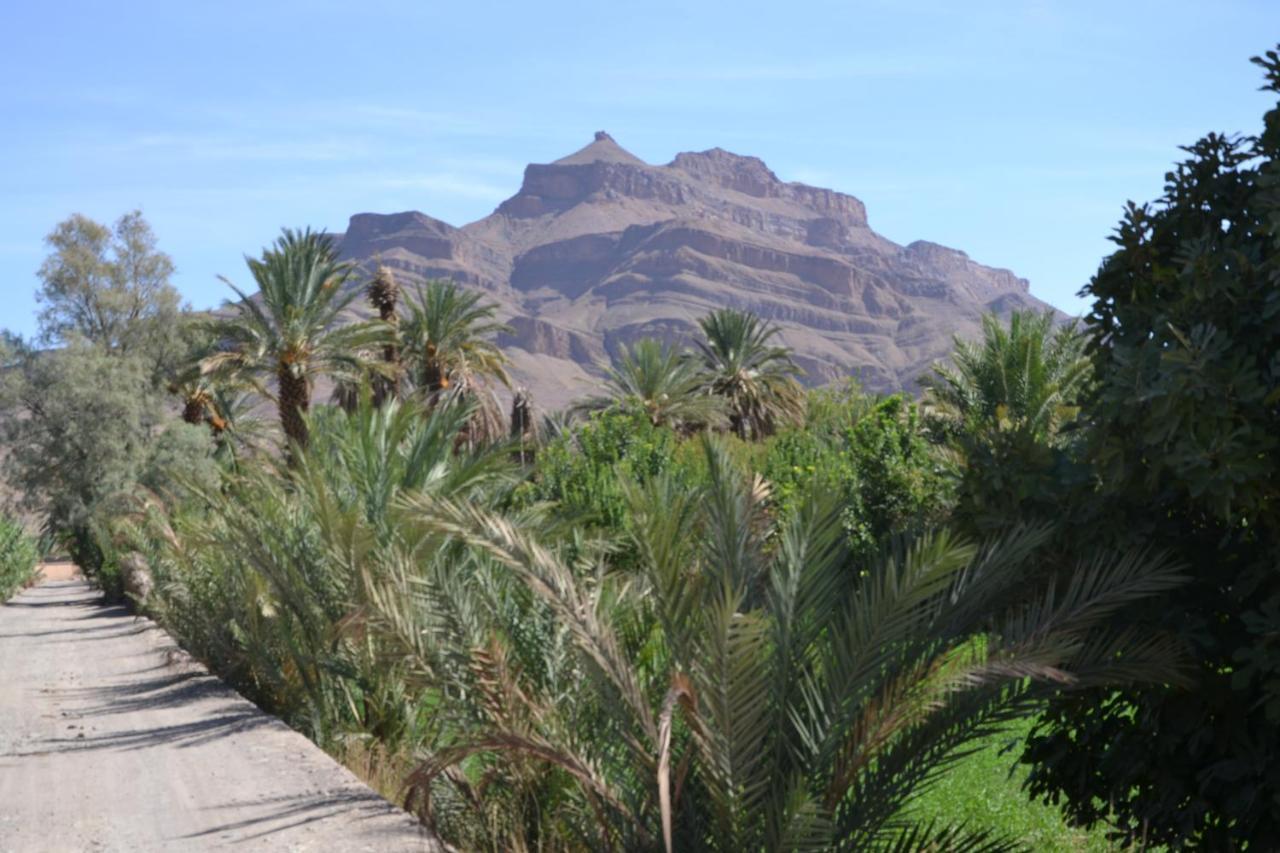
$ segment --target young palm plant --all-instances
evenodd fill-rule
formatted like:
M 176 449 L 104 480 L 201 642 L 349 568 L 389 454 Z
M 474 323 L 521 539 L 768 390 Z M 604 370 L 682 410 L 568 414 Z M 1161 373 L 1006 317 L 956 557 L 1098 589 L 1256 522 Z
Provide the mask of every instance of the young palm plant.
M 404 495 L 399 526 L 417 554 L 461 547 L 511 573 L 531 599 L 519 624 L 493 622 L 467 638 L 435 595 L 412 595 L 441 581 L 404 563 L 370 603 L 410 670 L 441 676 L 441 659 L 454 661 L 442 693 L 465 698 L 451 725 L 439 731 L 411 780 L 412 800 L 434 825 L 493 826 L 489 796 L 538 784 L 543 810 L 504 826 L 503 845 L 532 848 L 551 838 L 564 848 L 722 850 L 997 849 L 1011 842 L 960 828 L 903 824 L 902 807 L 963 752 L 966 745 L 1030 710 L 1049 691 L 1102 684 L 1177 681 L 1182 675 L 1175 646 L 1164 638 L 1109 632 L 1107 618 L 1132 602 L 1167 589 L 1181 578 L 1168 559 L 1145 553 L 1100 555 L 1059 576 L 1029 571 L 1046 533 L 1026 528 L 978 546 L 940 532 L 892 543 L 872 565 L 853 565 L 844 544 L 836 503 L 816 492 L 783 524 L 771 520 L 767 485 L 738 472 L 716 441 L 706 440 L 709 485 L 693 491 L 662 478 L 632 489 L 628 547 L 639 557 L 625 573 L 607 571 L 580 541 L 557 545 L 529 532 L 524 522 L 439 496 Z M 1010 599 L 1029 574 L 1043 579 L 1038 595 Z M 501 574 L 475 569 L 469 576 L 491 586 Z M 530 764 L 544 768 L 533 783 L 524 777 Z
M 1075 416 L 1092 375 L 1091 364 L 1085 353 L 1086 339 L 1073 324 L 1055 327 L 1053 313 L 1013 312 L 1007 326 L 995 315 L 984 316 L 982 341 L 956 340 L 951 366 L 940 364 L 920 380 L 926 391 L 925 403 L 931 417 L 948 425 L 952 431 L 966 429 L 973 431 L 992 425 L 998 429 L 1024 432 L 1037 441 L 1056 441 L 1061 427 Z
M 1014 312 L 1006 325 L 992 314 L 984 318 L 982 340 L 972 342 L 957 340 L 951 366 L 939 365 L 922 380 L 924 421 L 940 446 L 940 458 L 951 470 L 958 486 L 954 523 L 982 532 L 998 530 L 1020 519 L 1062 519 L 1062 483 L 1087 476 L 1075 460 L 1089 431 L 1077 416 L 1092 380 L 1092 366 L 1085 352 L 1085 337 L 1072 325 L 1057 326 L 1051 313 Z
M 260 293 L 252 298 L 229 281 L 222 279 L 240 298 L 232 307 L 235 316 L 216 322 L 213 331 L 222 344 L 220 351 L 203 360 L 204 371 L 226 374 L 250 384 L 276 403 L 283 432 L 294 448 L 306 449 L 309 436 L 306 418 L 316 379 L 323 375 L 337 378 L 357 376 L 371 367 L 364 353 L 388 341 L 388 327 L 380 321 L 345 323 L 342 313 L 360 293 L 348 286 L 352 265 L 339 261 L 330 236 L 321 233 L 288 230 L 258 259 L 246 259 Z
M 781 423 L 796 422 L 803 414 L 804 394 L 796 378 L 800 372 L 787 348 L 770 344 L 770 340 L 779 333 L 779 329 L 753 314 L 720 308 L 698 322 L 706 339 L 698 343 L 707 391 L 725 401 L 732 431 L 740 438 L 756 439 L 770 435 Z
M 678 431 L 688 432 L 703 426 L 720 422 L 723 417 L 723 406 L 720 400 L 705 393 L 697 364 L 683 350 L 650 338 L 643 338 L 629 346 L 624 345 L 606 379 L 607 394 L 586 399 L 574 408 L 580 412 L 596 411 L 616 407 L 635 407 L 640 409 L 653 425 L 669 427 Z

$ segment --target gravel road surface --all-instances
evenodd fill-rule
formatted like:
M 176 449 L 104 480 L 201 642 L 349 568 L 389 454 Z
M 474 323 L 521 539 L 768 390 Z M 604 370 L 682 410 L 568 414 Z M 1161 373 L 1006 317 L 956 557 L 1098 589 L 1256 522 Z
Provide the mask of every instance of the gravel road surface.
M 409 815 L 391 805 L 298 733 L 264 713 L 177 651 L 171 639 L 148 621 L 104 604 L 98 592 L 82 580 L 47 580 L 0 607 L 0 851 L 296 851 L 371 851 L 438 850 Z

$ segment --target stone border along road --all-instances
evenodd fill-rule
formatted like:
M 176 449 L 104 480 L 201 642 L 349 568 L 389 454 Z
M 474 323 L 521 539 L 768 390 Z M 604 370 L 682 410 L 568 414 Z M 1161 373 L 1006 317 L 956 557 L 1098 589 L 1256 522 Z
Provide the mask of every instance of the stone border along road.
M 303 736 L 254 706 L 177 649 L 171 638 L 152 623 L 104 603 L 99 592 L 83 580 L 45 581 L 0 606 L 0 851 L 51 853 L 93 851 L 187 851 L 229 849 L 249 851 L 441 851 L 413 817 L 385 801 Z

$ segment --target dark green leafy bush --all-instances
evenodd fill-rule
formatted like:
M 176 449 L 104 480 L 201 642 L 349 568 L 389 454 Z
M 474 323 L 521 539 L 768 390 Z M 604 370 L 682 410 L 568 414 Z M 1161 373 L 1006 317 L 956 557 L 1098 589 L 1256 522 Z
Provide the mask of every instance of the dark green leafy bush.
M 1085 823 L 1111 816 L 1126 838 L 1202 849 L 1272 850 L 1280 844 L 1280 516 L 1280 116 L 1280 106 L 1266 114 L 1262 136 L 1241 138 L 1212 134 L 1186 149 L 1190 157 L 1166 176 L 1165 194 L 1155 206 L 1129 206 L 1113 240 L 1119 245 L 1084 291 L 1095 299 L 1087 324 L 1098 387 L 1086 410 L 1092 431 L 1089 454 L 1100 488 L 1062 493 L 1062 501 L 1084 515 L 1071 529 L 1077 541 L 1120 547 L 1142 544 L 1171 550 L 1191 566 L 1192 580 L 1177 591 L 1122 615 L 1127 624 L 1153 623 L 1179 635 L 1199 664 L 1195 689 L 1081 694 L 1055 702 L 1027 748 L 1033 793 L 1065 801 L 1070 814 Z M 1273 51 L 1261 60 L 1270 93 L 1280 94 L 1280 55 Z

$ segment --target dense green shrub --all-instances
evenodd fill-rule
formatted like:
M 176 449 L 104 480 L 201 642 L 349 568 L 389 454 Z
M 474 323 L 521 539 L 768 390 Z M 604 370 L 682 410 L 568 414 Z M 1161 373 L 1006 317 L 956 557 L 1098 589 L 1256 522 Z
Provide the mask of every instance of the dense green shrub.
M 1195 689 L 1081 694 L 1055 702 L 1027 748 L 1032 792 L 1066 802 L 1069 813 L 1082 822 L 1112 818 L 1126 838 L 1196 848 L 1270 850 L 1280 847 L 1280 488 L 1280 106 L 1266 114 L 1262 136 L 1235 139 L 1212 134 L 1187 149 L 1190 156 L 1167 175 L 1164 195 L 1155 206 L 1129 206 L 1113 240 L 1119 245 L 1084 291 L 1095 299 L 1087 323 L 1098 387 L 1085 409 L 1092 430 L 1089 453 L 1099 488 L 1061 492 L 1063 504 L 1086 515 L 1071 531 L 1078 541 L 1116 546 L 1139 544 L 1171 550 L 1192 567 L 1192 581 L 1171 594 L 1123 614 L 1126 624 L 1154 623 L 1181 637 L 1198 664 Z M 1280 55 L 1271 51 L 1262 61 L 1269 92 L 1280 95 Z
M 154 573 L 157 587 L 150 606 L 157 619 L 192 653 L 255 700 L 329 747 L 343 733 L 374 737 L 395 746 L 427 708 L 413 703 L 398 665 L 383 658 L 362 625 L 365 589 L 362 569 L 376 570 L 401 534 L 394 519 L 396 502 L 406 493 L 473 497 L 479 504 L 503 498 L 515 480 L 505 454 L 493 449 L 467 453 L 455 450 L 471 413 L 466 407 L 440 405 L 425 416 L 416 407 L 389 402 L 377 410 L 367 398 L 351 413 L 323 407 L 308 418 L 309 451 L 295 458 L 295 471 L 287 475 L 265 459 L 230 473 L 213 489 L 187 478 L 186 487 L 197 500 L 145 502 L 116 534 L 119 547 L 144 552 Z M 365 556 L 354 565 L 346 560 L 358 553 Z
M 676 472 L 687 483 L 693 476 L 688 466 L 677 463 L 677 450 L 680 440 L 674 431 L 663 426 L 655 426 L 640 410 L 612 409 L 591 414 L 588 418 L 549 442 L 538 454 L 533 481 L 520 492 L 522 498 L 556 502 L 567 515 L 614 530 L 622 529 L 626 517 L 625 481 L 632 480 L 643 483 L 664 472 Z
M 778 507 L 783 514 L 794 512 L 798 496 L 817 484 L 840 496 L 842 525 L 856 554 L 870 556 L 884 537 L 896 532 L 925 526 L 940 519 L 948 505 L 948 484 L 941 466 L 927 443 L 916 405 L 902 394 L 877 399 L 852 388 L 811 392 L 806 420 L 801 426 L 784 429 L 767 441 L 760 471 L 773 488 Z
M 1041 573 L 1036 606 L 998 605 L 1011 585 L 1020 585 L 1044 532 L 1024 530 L 980 548 L 942 532 L 899 538 L 870 560 L 855 557 L 843 530 L 838 497 L 818 484 L 804 489 L 784 517 L 774 512 L 768 490 L 714 438 L 695 439 L 706 475 L 691 488 L 662 473 L 624 489 L 628 522 L 623 544 L 634 557 L 627 571 L 613 571 L 523 522 L 461 501 L 414 501 L 405 508 L 404 527 L 435 532 L 438 543 L 462 542 L 503 569 L 484 580 L 512 579 L 534 597 L 522 610 L 551 616 L 536 668 L 525 666 L 527 637 L 492 623 L 479 647 L 440 616 L 441 601 L 413 593 L 415 572 L 371 602 L 380 624 L 402 626 L 400 658 L 416 672 L 462 680 L 437 682 L 450 736 L 423 750 L 410 801 L 451 841 L 465 847 L 725 850 L 995 849 L 985 830 L 904 823 L 901 808 L 973 739 L 1024 711 L 1044 684 L 1174 677 L 1169 647 L 1091 631 L 1099 618 L 1177 579 L 1169 562 L 1136 554 L 1115 555 L 1078 566 L 1079 583 L 1058 588 Z M 467 660 L 446 672 L 439 660 Z M 525 805 L 495 814 L 502 801 Z
M 40 555 L 37 543 L 18 522 L 0 515 L 0 602 L 6 600 L 18 589 L 32 580 Z

